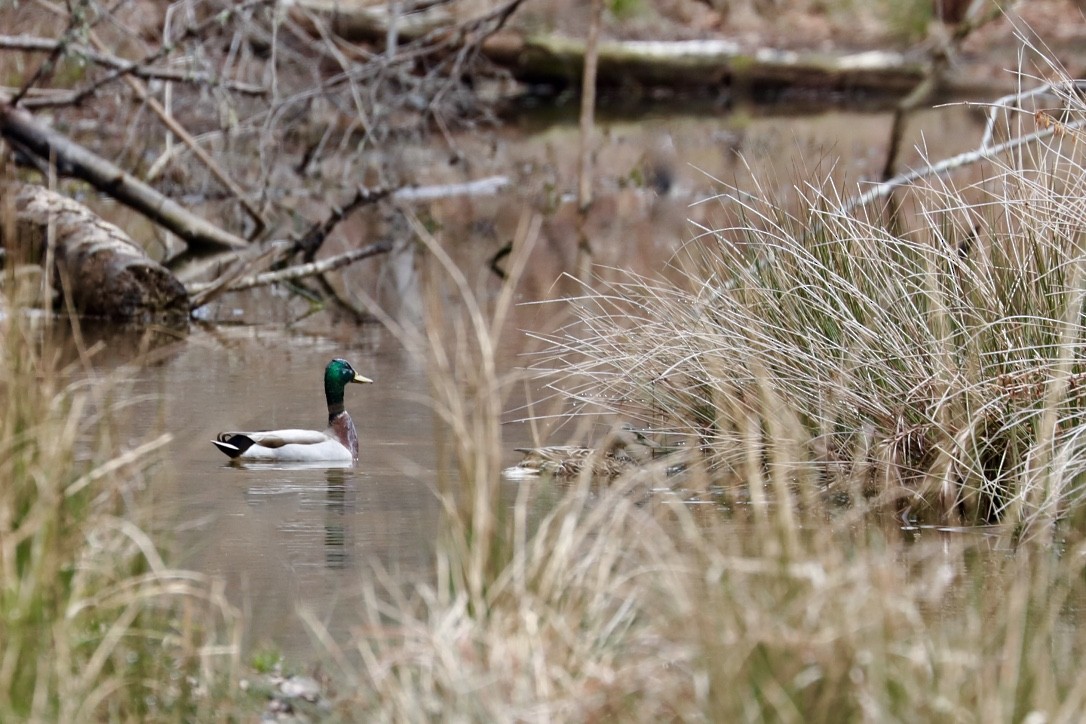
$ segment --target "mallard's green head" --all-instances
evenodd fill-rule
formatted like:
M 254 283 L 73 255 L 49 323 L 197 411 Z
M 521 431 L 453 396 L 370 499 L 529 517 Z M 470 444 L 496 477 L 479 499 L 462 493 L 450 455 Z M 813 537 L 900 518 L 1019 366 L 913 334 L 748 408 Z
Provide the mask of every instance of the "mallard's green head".
M 324 384 L 330 416 L 343 410 L 344 389 L 348 383 L 371 383 L 371 380 L 357 373 L 350 364 L 345 360 L 337 358 L 328 363 L 325 371 Z M 333 407 L 338 407 L 337 411 L 333 414 Z

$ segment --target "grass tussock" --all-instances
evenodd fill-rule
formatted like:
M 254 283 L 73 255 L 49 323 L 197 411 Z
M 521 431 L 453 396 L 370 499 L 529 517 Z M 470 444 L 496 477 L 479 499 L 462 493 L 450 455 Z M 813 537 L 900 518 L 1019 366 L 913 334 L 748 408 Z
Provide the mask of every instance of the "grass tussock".
M 139 504 L 151 458 L 169 437 L 152 435 L 132 449 L 119 449 L 109 424 L 115 391 L 108 382 L 89 380 L 60 367 L 49 318 L 29 316 L 19 301 L 20 278 L 9 272 L 0 294 L 8 294 L 0 311 L 0 517 L 0 721 L 80 721 L 211 720 L 230 710 L 216 707 L 236 673 L 237 647 L 235 617 L 220 588 L 201 575 L 169 568 L 140 524 Z
M 349 685 L 339 699 L 339 712 L 368 720 L 413 721 L 432 719 L 526 721 L 1017 721 L 1037 713 L 1052 721 L 1075 721 L 1086 694 L 1073 664 L 1086 645 L 1075 611 L 1084 594 L 1082 545 L 1060 554 L 1028 542 L 1013 555 L 992 552 L 983 536 L 929 531 L 910 539 L 895 524 L 805 517 L 790 529 L 756 516 L 738 516 L 726 526 L 694 517 L 681 503 L 641 506 L 622 488 L 593 493 L 581 488 L 568 491 L 534 528 L 526 525 L 531 504 L 523 496 L 504 539 L 505 563 L 479 594 L 457 577 L 468 552 L 444 545 L 438 555 L 440 574 L 437 585 L 420 587 L 412 598 L 370 590 L 357 636 L 346 645 L 323 638 Z
M 613 410 L 686 438 L 687 477 L 648 479 L 648 485 L 704 484 L 726 492 L 727 506 L 688 507 L 681 494 L 644 496 L 640 472 L 600 489 L 579 480 L 554 497 L 547 482 L 520 487 L 515 505 L 502 505 L 497 482 L 500 399 L 508 384 L 489 363 L 508 293 L 487 312 L 448 260 L 435 254 L 469 312 L 460 318 L 435 300 L 423 331 L 397 330 L 430 357 L 437 409 L 447 428 L 460 479 L 441 487 L 447 510 L 435 581 L 406 596 L 393 585 L 370 589 L 354 640 L 333 642 L 317 621 L 310 622 L 345 681 L 338 711 L 367 720 L 638 721 L 1078 721 L 1086 696 L 1076 663 L 1086 650 L 1086 633 L 1076 613 L 1085 599 L 1086 543 L 1078 525 L 1083 454 L 1077 431 L 1081 389 L 1083 168 L 1077 136 L 1068 131 L 987 161 L 988 174 L 979 184 L 914 184 L 899 200 L 894 232 L 872 212 L 853 212 L 829 193 L 812 190 L 807 217 L 787 217 L 770 202 L 744 197 L 746 224 L 699 237 L 678 261 L 681 284 L 632 277 L 587 289 L 574 303 L 579 319 L 551 339 L 552 385 L 577 405 Z M 929 515 L 936 520 L 997 523 L 970 529 L 908 525 Z M 1049 92 L 1066 103 L 1065 124 L 1086 108 L 1058 87 Z
M 990 138 L 977 157 L 982 179 L 956 185 L 953 177 L 931 177 L 901 189 L 889 207 L 851 209 L 831 188 L 808 189 L 805 214 L 787 216 L 769 198 L 725 195 L 741 209 L 742 224 L 701 234 L 675 260 L 680 283 L 626 277 L 586 292 L 576 302 L 577 322 L 553 337 L 546 367 L 555 373 L 554 387 L 581 405 L 613 409 L 684 437 L 703 452 L 717 482 L 739 486 L 761 476 L 746 444 L 793 447 L 788 474 L 861 499 L 876 496 L 895 501 L 921 521 L 1007 522 L 1037 531 L 1063 516 L 1077 517 L 1086 458 L 1081 432 L 1086 374 L 1083 358 L 1083 251 L 1086 247 L 1086 139 L 1078 127 L 1086 117 L 1086 107 L 1069 80 L 1028 96 L 1038 114 L 1009 105 L 992 110 L 994 134 L 1020 138 L 1046 128 L 1056 132 L 999 152 Z M 797 434 L 784 441 L 774 430 L 783 426 Z

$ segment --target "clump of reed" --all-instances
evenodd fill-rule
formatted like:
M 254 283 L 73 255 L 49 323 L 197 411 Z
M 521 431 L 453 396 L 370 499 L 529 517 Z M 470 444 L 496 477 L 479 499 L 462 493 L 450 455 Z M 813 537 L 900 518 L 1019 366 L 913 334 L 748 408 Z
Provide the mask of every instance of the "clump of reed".
M 431 363 L 437 405 L 460 473 L 439 490 L 447 502 L 435 580 L 406 595 L 394 585 L 368 589 L 362 624 L 351 641 L 332 641 L 315 620 L 310 623 L 345 682 L 337 703 L 344 714 L 376 720 L 869 721 L 1075 721 L 1086 700 L 1076 663 L 1086 650 L 1086 631 L 1078 619 L 1086 578 L 1086 540 L 1079 532 L 1078 497 L 1082 458 L 1076 430 L 1080 392 L 1082 168 L 1072 126 L 1061 136 L 1036 140 L 1029 154 L 988 160 L 998 172 L 971 188 L 916 184 L 898 210 L 912 225 L 900 232 L 817 191 L 803 220 L 787 218 L 768 200 L 745 198 L 746 224 L 702 236 L 677 263 L 680 283 L 629 277 L 590 287 L 576 300 L 577 322 L 550 339 L 551 385 L 577 404 L 608 408 L 688 438 L 688 477 L 674 479 L 744 491 L 725 507 L 687 507 L 681 495 L 642 497 L 636 474 L 599 490 L 580 481 L 551 499 L 546 482 L 520 487 L 515 504 L 502 503 L 496 476 L 501 452 L 498 418 L 505 384 L 491 358 L 508 288 L 488 313 L 447 259 L 436 254 L 471 313 L 455 319 L 436 292 L 424 332 L 409 337 Z M 935 519 L 1001 523 L 971 529 L 908 525 L 928 510 Z M 1080 101 L 1056 87 L 1072 119 Z
M 537 509 L 527 486 L 507 516 L 493 509 L 489 539 L 446 536 L 437 553 L 438 580 L 405 595 L 392 585 L 367 590 L 362 622 L 351 642 L 334 641 L 311 620 L 343 682 L 337 704 L 342 714 L 368 720 L 683 721 L 1019 720 L 1042 715 L 1053 721 L 1073 721 L 1086 695 L 1073 663 L 1086 649 L 1086 637 L 1075 612 L 1082 598 L 1086 547 L 1081 542 L 1061 551 L 1029 541 L 996 553 L 986 537 L 949 532 L 902 533 L 898 519 L 871 519 L 871 512 L 801 509 L 796 500 L 729 517 L 713 509 L 706 520 L 675 500 L 646 505 L 630 494 L 632 482 L 597 491 L 579 485 L 565 492 L 537 523 L 530 522 Z M 480 586 L 464 575 L 481 547 L 493 554 Z M 467 521 L 450 510 L 447 525 L 462 532 Z M 768 465 L 789 463 L 782 450 L 771 450 Z
M 121 388 L 75 363 L 65 368 L 52 326 L 68 323 L 25 309 L 27 271 L 10 265 L 0 288 L 0 491 L 0 721 L 77 721 L 214 720 L 230 711 L 238 652 L 236 617 L 219 586 L 200 574 L 170 569 L 140 522 L 147 520 L 145 473 L 169 436 L 151 434 L 128 450 L 120 446 L 110 418 L 122 403 Z
M 1040 109 L 1035 113 L 1010 103 L 992 112 L 992 135 L 1011 134 L 1002 146 L 987 137 L 969 170 L 982 178 L 955 183 L 954 176 L 930 176 L 902 186 L 885 206 L 846 204 L 831 186 L 807 189 L 804 213 L 787 215 L 768 197 L 726 195 L 740 210 L 741 224 L 699 235 L 675 258 L 672 282 L 624 276 L 589 289 L 576 300 L 577 323 L 549 339 L 553 387 L 581 404 L 607 406 L 679 434 L 703 451 L 717 482 L 735 484 L 763 477 L 761 455 L 748 457 L 749 446 L 793 446 L 798 466 L 787 475 L 862 499 L 878 496 L 895 501 L 923 521 L 1009 522 L 1036 531 L 1062 516 L 1076 515 L 1086 463 L 1081 432 L 1086 374 L 1082 353 L 1086 186 L 1082 130 L 1086 108 L 1072 81 L 1064 80 L 1022 99 Z

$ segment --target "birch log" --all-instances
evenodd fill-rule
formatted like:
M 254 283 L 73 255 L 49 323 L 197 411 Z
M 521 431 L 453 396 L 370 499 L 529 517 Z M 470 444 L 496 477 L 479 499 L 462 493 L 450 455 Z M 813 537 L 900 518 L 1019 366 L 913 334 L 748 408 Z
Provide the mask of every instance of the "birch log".
M 55 265 L 54 276 L 79 314 L 118 320 L 173 321 L 187 318 L 189 309 L 188 295 L 183 285 L 164 267 L 151 259 L 117 227 L 103 220 L 79 203 L 40 187 L 25 184 L 15 196 L 15 239 L 4 242 L 19 249 L 8 254 L 9 259 L 19 258 L 40 263 L 44 261 L 51 226 L 53 236 Z

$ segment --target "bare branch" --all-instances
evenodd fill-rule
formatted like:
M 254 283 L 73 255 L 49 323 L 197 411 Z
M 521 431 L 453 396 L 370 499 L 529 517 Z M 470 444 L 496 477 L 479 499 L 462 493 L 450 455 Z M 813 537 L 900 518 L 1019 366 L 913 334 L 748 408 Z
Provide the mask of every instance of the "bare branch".
M 39 122 L 27 111 L 9 106 L 6 98 L 0 97 L 0 134 L 44 160 L 55 162 L 59 174 L 82 179 L 124 204 L 136 210 L 184 239 L 191 247 L 202 251 L 245 248 L 248 244 L 245 240 L 230 233 L 189 212 L 178 204 L 120 168 Z
M 143 79 L 216 86 L 220 86 L 230 91 L 245 95 L 265 96 L 268 90 L 260 85 L 220 78 L 210 73 L 198 71 L 183 71 L 158 67 L 149 67 L 103 52 L 98 52 L 78 43 L 69 43 L 66 48 L 68 53 L 84 58 L 95 64 L 121 71 Z M 0 35 L 0 49 L 36 52 L 52 52 L 62 47 L 62 41 L 25 35 Z M 28 108 L 75 104 L 80 97 L 76 91 L 58 91 L 47 97 L 27 98 L 18 105 Z
M 181 140 L 208 169 L 230 192 L 239 202 L 256 225 L 254 236 L 259 235 L 268 225 L 258 208 L 247 198 L 244 192 L 222 168 L 210 156 L 196 141 L 180 123 L 170 115 L 158 100 L 149 94 L 143 83 L 139 79 L 127 74 L 124 79 L 137 96 L 147 104 L 171 132 L 178 136 Z M 101 50 L 105 50 L 105 45 L 92 30 L 89 35 L 92 42 Z
M 851 198 L 837 210 L 841 215 L 878 199 L 886 197 L 896 189 L 905 186 L 921 179 L 943 175 L 962 167 L 989 159 L 1050 136 L 1086 127 L 1086 121 L 1080 120 L 1053 127 L 1049 127 L 991 146 L 983 146 L 899 175 L 886 181 L 873 185 L 869 191 Z
M 23 83 L 20 89 L 12 96 L 10 101 L 12 105 L 17 105 L 31 88 L 35 86 L 40 79 L 53 71 L 57 62 L 65 53 L 80 25 L 83 11 L 85 10 L 86 1 L 76 11 L 69 14 L 68 25 L 61 38 L 51 50 L 47 59 L 41 63 L 35 71 Z
M 361 248 L 351 250 L 329 258 L 293 266 L 282 269 L 241 278 L 225 287 L 223 291 L 239 291 L 266 285 L 303 279 L 336 270 L 357 261 L 390 251 L 392 247 L 391 241 L 383 240 Z M 199 298 L 202 293 L 218 284 L 217 281 L 206 283 L 189 283 L 186 289 L 193 298 Z
M 155 52 L 149 54 L 135 64 L 139 66 L 148 66 L 174 51 L 178 45 L 194 38 L 201 38 L 210 27 L 224 23 L 231 17 L 247 11 L 252 8 L 272 3 L 275 0 L 250 0 L 225 9 L 221 12 L 212 15 L 202 22 L 192 26 L 187 26 L 173 43 L 164 42 Z M 98 89 L 120 77 L 131 74 L 129 68 L 118 68 L 104 76 L 73 92 L 73 102 L 77 103 L 92 94 Z
M 311 262 L 329 234 L 340 222 L 354 211 L 362 206 L 374 204 L 392 194 L 396 190 L 390 187 L 369 189 L 361 185 L 357 191 L 355 197 L 342 207 L 333 207 L 329 215 L 323 222 L 313 225 L 310 229 L 297 243 L 297 249 L 303 253 L 304 261 Z
M 494 194 L 509 185 L 510 181 L 507 176 L 493 176 L 461 183 L 400 188 L 391 194 L 391 198 L 396 201 L 407 202 L 418 202 L 462 196 L 482 196 Z
M 291 256 L 293 244 L 287 241 L 272 241 L 262 247 L 255 247 L 227 256 L 233 256 L 233 263 L 212 281 L 205 283 L 193 283 L 185 286 L 198 290 L 189 295 L 191 309 L 195 309 L 208 303 L 225 292 L 230 291 L 230 285 L 250 272 L 259 264 L 270 261 L 273 266 Z

